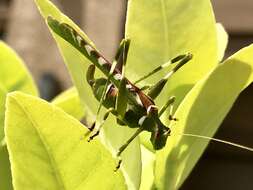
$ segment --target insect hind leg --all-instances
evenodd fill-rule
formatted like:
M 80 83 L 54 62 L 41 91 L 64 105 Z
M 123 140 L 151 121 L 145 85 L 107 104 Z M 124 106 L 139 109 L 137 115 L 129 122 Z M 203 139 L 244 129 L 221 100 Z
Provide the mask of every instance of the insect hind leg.
M 148 95 L 153 99 L 154 99 L 160 94 L 170 77 L 184 65 L 192 59 L 192 54 L 188 53 L 183 56 L 183 58 L 179 57 L 182 59 L 176 58 L 174 59 L 178 60 L 178 59 L 180 60 L 178 64 L 169 72 L 160 80 L 155 84 L 150 87 L 149 90 Z
M 172 65 L 173 64 L 182 60 L 186 58 L 185 57 L 189 56 L 189 54 L 184 54 L 180 55 L 176 57 L 161 65 L 160 65 L 150 72 L 145 75 L 134 82 L 134 84 L 136 84 L 146 79 L 147 78 L 151 77 L 151 76 L 160 71 L 163 69 L 164 69 Z

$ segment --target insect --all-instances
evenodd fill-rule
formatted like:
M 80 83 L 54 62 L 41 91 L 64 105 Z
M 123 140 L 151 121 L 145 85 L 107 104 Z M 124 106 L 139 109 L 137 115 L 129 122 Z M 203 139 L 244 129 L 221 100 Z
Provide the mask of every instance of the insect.
M 167 139 L 171 132 L 170 128 L 164 125 L 160 119 L 165 110 L 170 108 L 169 120 L 178 120 L 172 114 L 173 104 L 175 100 L 175 97 L 170 97 L 161 109 L 159 110 L 154 101 L 161 92 L 170 77 L 185 64 L 191 60 L 193 56 L 189 53 L 180 55 L 158 67 L 149 73 L 134 82 L 132 82 L 125 77 L 124 67 L 125 67 L 127 60 L 127 56 L 130 44 L 130 39 L 123 39 L 116 54 L 114 61 L 111 63 L 107 60 L 71 26 L 65 23 L 61 23 L 52 17 L 48 17 L 47 20 L 48 24 L 53 31 L 68 42 L 84 55 L 92 63 L 89 67 L 86 74 L 86 79 L 92 90 L 94 95 L 99 102 L 97 116 L 102 106 L 107 109 L 102 121 L 97 128 L 97 130 L 94 134 L 90 136 L 89 141 L 98 135 L 100 129 L 110 114 L 116 115 L 118 125 L 126 125 L 131 128 L 137 128 L 136 132 L 119 148 L 117 155 L 119 159 L 121 154 L 133 140 L 137 136 L 143 131 L 147 131 L 151 133 L 150 140 L 155 151 L 161 149 L 165 146 Z M 145 86 L 141 88 L 137 87 L 138 83 L 163 69 L 172 65 L 176 65 L 165 76 L 155 84 L 150 86 Z M 232 143 L 199 135 L 185 134 L 187 136 L 191 136 L 209 139 L 250 150 L 252 149 L 245 147 Z M 96 67 L 107 77 L 105 78 L 97 78 L 96 80 L 94 76 Z M 97 123 L 95 122 L 89 129 L 93 131 Z M 121 160 L 120 160 L 117 169 L 120 167 Z M 143 92 L 147 90 L 147 94 Z
M 117 117 L 117 122 L 121 125 L 126 125 L 132 128 L 138 128 L 131 138 L 121 147 L 119 148 L 118 157 L 128 145 L 137 135 L 143 131 L 147 131 L 151 132 L 151 141 L 155 150 L 158 150 L 164 147 L 168 136 L 170 135 L 170 129 L 163 124 L 159 118 L 164 112 L 174 101 L 176 97 L 171 97 L 162 108 L 160 112 L 154 102 L 154 99 L 159 95 L 169 78 L 186 63 L 192 59 L 192 55 L 188 54 L 180 55 L 173 59 L 158 67 L 154 70 L 133 83 L 124 76 L 124 66 L 126 65 L 127 55 L 130 44 L 130 39 L 123 39 L 117 52 L 113 64 L 108 61 L 89 43 L 73 28 L 69 25 L 65 23 L 61 23 L 53 18 L 48 16 L 47 20 L 49 25 L 52 30 L 72 45 L 83 54 L 86 58 L 90 60 L 92 64 L 89 66 L 86 77 L 88 83 L 91 87 L 94 95 L 100 103 L 98 110 L 98 113 L 102 105 L 107 109 L 102 122 L 99 128 L 100 128 L 110 113 L 111 113 Z M 142 88 L 137 87 L 136 84 L 154 74 L 162 69 L 173 64 L 177 65 L 163 78 L 155 84 L 151 86 Z M 107 78 L 100 78 L 96 79 L 94 78 L 95 68 L 99 68 Z M 99 129 L 95 134 L 90 137 L 90 140 L 94 138 L 99 133 Z M 143 91 L 144 89 L 148 89 L 148 93 L 146 95 Z M 170 119 L 175 120 L 171 114 Z M 95 127 L 95 123 L 91 128 L 91 130 Z

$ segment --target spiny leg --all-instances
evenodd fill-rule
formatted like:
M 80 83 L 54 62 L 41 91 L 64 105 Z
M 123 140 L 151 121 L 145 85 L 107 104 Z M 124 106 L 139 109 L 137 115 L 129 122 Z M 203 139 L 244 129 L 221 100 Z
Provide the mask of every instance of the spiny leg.
M 95 70 L 96 68 L 94 64 L 93 64 L 89 65 L 89 66 L 86 73 L 86 79 L 87 83 L 91 86 L 93 86 L 93 85 L 95 81 L 95 76 L 94 78 L 95 72 Z
M 101 128 L 107 119 L 110 113 L 115 112 L 115 109 L 113 108 L 109 108 L 111 109 L 108 109 L 104 115 L 103 119 L 98 127 L 96 132 L 92 135 L 89 137 L 88 142 L 89 142 L 95 138 L 97 135 L 98 137 Z
M 103 104 L 104 99 L 105 99 L 108 86 L 110 82 L 110 80 L 113 75 L 115 69 L 118 63 L 119 55 L 122 50 L 120 49 L 122 49 L 120 45 L 120 47 L 119 50 L 116 55 L 115 60 L 114 60 L 112 65 L 110 69 L 109 75 L 108 77 L 105 85 L 103 91 L 100 101 L 96 116 L 96 120 L 97 120 L 97 116 L 98 116 Z M 90 140 L 92 139 L 99 134 L 99 131 L 97 131 L 96 135 L 91 136 Z M 100 126 L 99 130 L 101 128 Z M 112 109 L 114 109 L 113 107 Z
M 171 76 L 185 64 L 192 59 L 192 54 L 186 54 L 184 58 L 179 61 L 179 62 L 168 74 L 155 84 L 149 88 L 148 96 L 149 96 L 154 100 L 161 92 L 168 80 Z
M 109 75 L 108 77 L 105 85 L 103 91 L 100 101 L 96 116 L 96 117 L 98 116 L 103 104 L 103 102 L 106 96 L 107 88 L 110 82 L 110 80 L 113 75 L 114 70 L 117 64 L 117 62 L 113 62 L 113 63 L 110 69 Z
M 147 130 L 152 130 L 152 127 L 150 129 L 150 125 L 151 126 L 153 126 L 155 123 L 162 127 L 163 127 L 162 130 L 165 129 L 167 133 L 167 131 L 170 129 L 163 125 L 159 119 L 158 115 L 158 111 L 157 106 L 153 105 L 150 105 L 147 109 L 145 114 L 140 118 L 138 122 L 139 126 L 138 130 L 127 140 L 127 142 L 120 147 L 118 153 L 117 152 L 117 157 L 121 157 L 120 156 L 122 153 L 127 147 L 142 131 Z M 121 159 L 120 160 L 118 166 L 115 168 L 117 169 L 120 167 Z
M 171 96 L 173 97 L 170 97 L 167 101 L 162 107 L 158 114 L 159 119 L 165 111 L 169 108 L 170 108 L 169 113 L 169 119 L 170 121 L 174 120 L 172 121 L 176 121 L 178 120 L 174 117 L 173 116 L 173 107 L 175 100 L 175 96 Z
M 149 116 L 149 118 L 153 118 L 152 119 L 155 123 L 154 127 L 152 127 L 150 131 L 151 131 L 151 136 L 150 140 L 155 150 L 159 150 L 163 148 L 166 144 L 167 139 L 171 132 L 170 128 L 164 125 L 160 119 L 159 116 L 158 108 L 154 105 L 151 105 L 147 110 L 147 112 Z M 173 102 L 173 98 L 171 98 L 169 102 Z M 166 104 L 168 105 L 170 103 Z M 169 107 L 168 106 L 164 106 L 167 107 Z M 163 110 L 165 110 L 164 108 Z
M 86 73 L 86 80 L 88 84 L 92 87 L 95 82 L 95 76 L 94 78 L 95 72 L 95 70 L 96 68 L 94 64 L 93 64 L 89 65 L 89 66 Z M 97 122 L 93 122 L 90 126 L 86 127 L 90 130 L 88 131 L 93 131 L 95 127 L 96 123 Z
M 116 156 L 119 158 L 119 161 L 115 169 L 116 172 L 118 169 L 119 169 L 122 162 L 122 159 L 120 157 L 122 153 L 135 138 L 145 129 L 141 127 L 140 127 L 126 142 L 126 143 L 123 144 L 119 149 Z
M 120 85 L 118 95 L 116 102 L 116 109 L 120 116 L 123 118 L 125 114 L 127 107 L 126 85 L 125 70 L 125 66 L 127 61 L 127 57 L 129 48 L 130 42 L 129 40 L 126 40 L 126 42 L 124 45 L 124 49 L 122 57 L 123 60 L 121 61 L 123 62 L 122 67 L 122 78 L 120 82 Z M 127 141 L 127 142 L 120 147 L 117 153 L 117 157 L 119 158 L 119 161 L 115 169 L 116 172 L 119 169 L 122 162 L 122 160 L 120 157 L 121 154 L 134 139 L 137 136 L 143 131 L 143 128 L 139 128 Z
M 147 74 L 135 81 L 134 84 L 136 84 L 142 81 L 158 72 L 163 69 L 168 67 L 173 64 L 183 59 L 189 55 L 190 54 L 184 54 L 180 55 L 165 63 L 159 66 Z
M 169 120 L 172 121 L 178 121 L 178 119 L 177 118 L 173 116 L 173 112 L 174 104 L 171 104 L 170 107 L 169 116 Z
M 96 125 L 97 118 L 101 108 L 106 95 L 107 90 L 109 83 L 111 77 L 116 65 L 116 61 L 112 66 L 110 70 L 110 74 L 103 89 L 102 95 L 100 99 L 99 106 L 96 114 L 96 118 L 95 120 L 90 127 L 87 128 L 91 131 L 93 131 Z M 86 80 L 91 87 L 92 87 L 96 80 L 94 77 L 95 71 L 96 68 L 94 64 L 93 64 L 89 66 L 87 71 L 86 74 Z M 89 141 L 95 137 L 96 135 L 92 135 L 89 140 Z M 100 132 L 96 132 L 97 134 Z
M 98 110 L 97 110 L 95 122 L 93 124 L 91 128 L 93 130 L 95 127 L 97 122 L 96 122 L 100 111 L 102 107 L 104 99 L 105 99 L 107 93 L 107 89 L 109 84 L 110 79 L 112 75 L 113 71 L 111 72 L 110 70 L 110 75 L 107 80 L 103 89 L 102 95 L 100 99 Z M 89 138 L 88 142 L 92 140 L 98 135 L 99 135 L 99 132 L 102 126 L 106 120 L 109 115 L 109 113 L 113 111 L 114 110 L 113 106 L 112 108 L 109 108 L 107 112 L 105 114 L 102 122 L 97 129 L 96 133 L 89 137 Z M 111 66 L 115 68 L 116 64 L 114 64 Z
M 130 41 L 128 40 L 123 39 L 121 43 L 118 51 L 112 65 L 110 69 L 109 75 L 108 77 L 105 85 L 103 91 L 100 101 L 96 116 L 96 121 L 100 111 L 103 104 L 103 102 L 107 94 L 107 89 L 110 82 L 111 77 L 114 75 L 114 71 L 119 62 L 120 57 L 122 57 L 123 67 L 123 69 L 126 62 L 126 54 L 128 53 L 129 45 Z M 122 116 L 122 119 L 125 112 L 127 106 L 127 102 L 124 96 L 125 94 L 124 89 L 126 85 L 125 78 L 123 78 L 120 83 L 120 86 L 116 102 L 116 111 L 115 108 L 111 108 L 107 111 L 105 115 L 106 117 L 107 118 L 110 112 L 114 111 L 120 113 L 118 114 Z M 87 74 L 87 77 L 86 77 L 90 85 L 92 85 L 92 80 L 90 79 L 94 78 L 94 72 L 92 68 L 89 69 L 91 74 Z M 101 128 L 106 119 L 104 119 L 103 120 L 101 124 L 100 124 L 96 133 L 89 138 L 89 142 L 91 140 L 99 134 L 99 131 Z M 118 102 L 119 100 L 120 102 L 120 103 Z
M 117 66 L 117 67 L 122 74 L 124 75 L 124 71 L 121 70 L 123 70 L 127 60 L 127 57 L 129 49 L 130 43 L 130 39 L 123 39 L 121 42 L 119 47 L 116 53 L 114 60 L 115 61 L 118 63 Z
M 128 39 L 124 39 L 121 44 L 122 48 L 122 52 L 121 54 L 122 60 L 121 77 L 120 85 L 118 91 L 118 95 L 116 101 L 116 109 L 117 113 L 122 117 L 120 118 L 124 118 L 124 116 L 126 112 L 128 101 L 127 95 L 127 91 L 126 84 L 127 86 L 127 81 L 125 77 L 125 66 L 127 61 L 127 57 L 130 44 L 130 40 Z M 116 58 L 120 57 L 119 56 L 117 53 Z
M 116 67 L 119 63 L 119 60 L 121 56 L 121 54 L 123 54 L 122 57 L 123 57 L 122 62 L 123 60 L 123 68 L 122 66 L 123 70 L 126 62 L 126 56 L 128 55 L 124 55 L 128 53 L 129 45 L 130 41 L 127 39 L 123 39 L 120 45 L 119 50 L 118 50 L 112 65 L 110 69 L 109 75 L 108 77 L 104 88 L 102 97 L 101 97 L 99 106 L 97 114 L 98 115 L 103 103 L 103 101 L 106 95 L 106 91 L 109 84 L 111 78 L 114 74 L 114 71 Z M 121 75 L 123 79 L 123 74 L 121 74 Z
M 87 71 L 86 74 L 86 79 L 89 85 L 92 87 L 95 82 L 95 80 L 96 80 L 94 76 L 95 74 L 95 70 L 96 68 L 94 64 L 93 64 L 89 66 Z M 91 131 L 93 131 L 95 129 L 96 125 L 97 116 L 101 107 L 101 106 L 103 102 L 101 100 L 103 100 L 104 99 L 106 94 L 105 90 L 107 89 L 109 83 L 108 80 L 107 80 L 103 90 L 102 97 L 101 97 L 99 107 L 97 112 L 96 119 L 92 124 L 90 127 L 87 128 Z M 88 141 L 92 140 L 93 138 L 99 134 L 99 132 L 98 130 L 95 134 L 90 137 Z M 108 115 L 107 112 L 109 113 L 113 108 L 112 108 L 108 110 L 105 115 L 104 118 L 105 118 L 106 115 Z M 102 124 L 100 124 L 98 128 L 99 130 L 103 124 Z M 103 120 L 103 122 L 104 124 L 104 122 L 106 119 Z M 106 117 L 107 118 L 109 116 Z

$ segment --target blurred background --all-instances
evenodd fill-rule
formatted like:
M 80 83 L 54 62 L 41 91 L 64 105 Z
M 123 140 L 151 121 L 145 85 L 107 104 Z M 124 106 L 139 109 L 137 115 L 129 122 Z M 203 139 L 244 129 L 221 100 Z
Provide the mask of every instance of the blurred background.
M 63 90 L 71 86 L 71 80 L 64 65 L 54 41 L 49 33 L 47 28 L 32 0 L 0 0 L 0 39 L 5 41 L 13 47 L 24 60 L 39 86 L 42 98 L 49 100 Z M 245 151 L 225 145 L 211 142 L 208 148 L 181 189 L 185 190 L 189 189 L 200 190 L 222 189 L 239 190 L 237 189 L 249 190 L 253 190 L 253 153 Z M 121 1 L 117 0 L 52 0 L 56 4 L 84 30 L 105 56 L 111 59 L 123 35 L 126 5 L 126 0 Z M 212 0 L 217 21 L 222 23 L 229 34 L 229 43 L 226 53 L 226 57 L 243 47 L 253 42 L 253 0 Z M 253 85 L 250 85 L 239 97 L 217 133 L 215 137 L 242 144 L 253 147 Z

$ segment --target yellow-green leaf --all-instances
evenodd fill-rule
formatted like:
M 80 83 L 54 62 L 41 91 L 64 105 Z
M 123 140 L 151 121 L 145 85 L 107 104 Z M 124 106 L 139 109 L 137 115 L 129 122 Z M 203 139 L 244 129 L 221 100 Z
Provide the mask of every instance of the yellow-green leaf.
M 79 120 L 80 120 L 84 117 L 85 113 L 84 106 L 81 104 L 79 96 L 77 91 L 75 87 L 73 87 L 63 92 L 52 100 L 52 103 L 57 106 L 64 110 L 67 113 Z
M 33 95 L 37 95 L 38 93 L 37 89 L 32 78 L 30 74 L 26 68 L 23 62 L 19 57 L 8 45 L 1 41 L 0 42 L 0 141 L 2 141 L 4 136 L 3 130 L 4 124 L 4 112 L 5 108 L 4 107 L 6 95 L 9 92 L 16 91 L 20 91 Z
M 196 84 L 180 105 L 174 116 L 179 120 L 171 124 L 172 135 L 168 140 L 165 148 L 157 153 L 156 170 L 156 186 L 159 189 L 178 189 L 189 174 L 200 157 L 207 145 L 209 141 L 193 137 L 182 136 L 183 133 L 208 136 L 208 137 L 212 137 L 218 128 L 224 118 L 232 106 L 234 102 L 242 90 L 246 88 L 253 80 L 253 44 L 251 46 L 244 48 L 214 69 L 213 71 Z
M 147 73 L 156 67 L 181 54 L 189 52 L 193 54 L 193 60 L 188 63 L 171 78 L 160 96 L 157 102 L 159 106 L 163 105 L 170 96 L 176 96 L 176 101 L 175 108 L 179 104 L 188 91 L 192 88 L 194 84 L 213 68 L 217 65 L 218 61 L 217 50 L 217 41 L 215 21 L 210 0 L 179 0 L 175 1 L 169 0 L 128 0 L 128 7 L 126 29 L 126 36 L 130 38 L 131 42 L 126 70 L 128 75 L 133 80 Z M 161 75 L 160 73 L 148 80 L 148 83 L 155 83 L 168 72 L 168 68 L 164 70 Z
M 6 141 L 10 157 L 13 180 L 15 190 L 33 189 L 42 190 L 48 189 L 53 190 L 64 190 L 103 189 L 126 189 L 125 181 L 121 172 L 114 172 L 116 162 L 110 153 L 99 141 L 95 140 L 89 143 L 82 137 L 89 131 L 75 119 L 64 112 L 61 109 L 38 98 L 18 92 L 9 93 L 7 100 L 6 121 Z
M 14 91 L 21 91 L 30 94 L 34 95 L 38 95 L 38 91 L 30 74 L 26 68 L 23 62 L 19 57 L 8 45 L 1 41 L 0 42 L 0 142 L 4 142 L 4 131 L 5 109 L 6 93 Z M 8 153 L 5 146 L 1 147 L 2 145 L 0 144 L 0 184 L 0 189 L 8 190 L 12 190 L 11 175 L 9 166 Z

